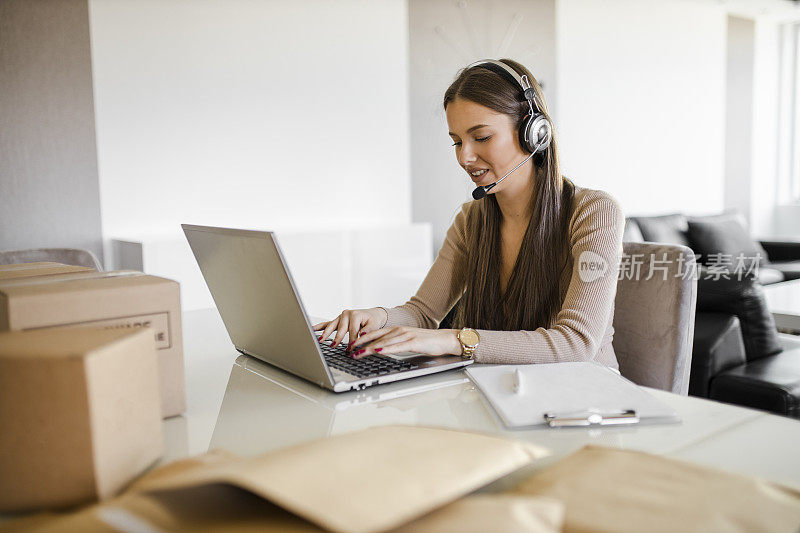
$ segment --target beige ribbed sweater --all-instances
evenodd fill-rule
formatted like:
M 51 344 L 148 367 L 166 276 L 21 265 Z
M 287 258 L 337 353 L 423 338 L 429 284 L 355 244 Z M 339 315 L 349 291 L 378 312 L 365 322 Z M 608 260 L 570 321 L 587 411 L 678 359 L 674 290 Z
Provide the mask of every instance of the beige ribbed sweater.
M 549 328 L 539 328 L 534 331 L 501 331 L 479 330 L 480 343 L 475 352 L 475 362 L 508 364 L 564 362 L 569 361 L 596 361 L 616 369 L 618 365 L 612 345 L 614 303 L 621 252 L 624 217 L 620 204 L 608 193 L 576 186 L 569 225 L 571 256 L 564 277 L 563 305 Z M 450 228 L 434 263 L 415 296 L 403 305 L 387 309 L 388 319 L 384 327 L 407 326 L 435 329 L 465 291 L 466 285 L 462 282 L 452 283 L 453 279 L 463 278 L 463 273 L 456 271 L 456 266 L 466 253 L 465 231 L 467 211 L 475 201 L 464 203 Z M 583 281 L 578 271 L 579 257 L 594 257 L 589 252 L 597 254 L 607 262 L 608 268 L 605 275 L 596 279 Z

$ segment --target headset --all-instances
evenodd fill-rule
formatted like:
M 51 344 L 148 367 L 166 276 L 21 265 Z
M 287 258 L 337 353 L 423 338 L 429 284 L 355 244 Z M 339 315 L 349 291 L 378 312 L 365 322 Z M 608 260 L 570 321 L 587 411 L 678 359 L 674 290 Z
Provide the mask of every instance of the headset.
M 519 131 L 519 139 L 521 147 L 529 153 L 534 154 L 545 151 L 550 144 L 552 137 L 552 127 L 550 122 L 541 111 L 536 99 L 536 94 L 529 81 L 527 75 L 520 76 L 515 70 L 508 65 L 500 61 L 489 59 L 485 59 L 470 64 L 466 68 L 480 67 L 489 70 L 514 81 L 522 89 L 523 95 L 528 103 L 530 112 L 524 119 Z
M 552 127 L 550 122 L 542 112 L 536 101 L 536 94 L 529 81 L 527 75 L 520 76 L 514 69 L 502 62 L 496 60 L 486 59 L 468 65 L 466 69 L 477 67 L 486 69 L 512 79 L 522 88 L 523 95 L 528 102 L 530 113 L 524 117 L 523 123 L 518 132 L 520 144 L 523 150 L 527 151 L 530 155 L 501 178 L 492 184 L 476 187 L 472 193 L 473 199 L 478 200 L 484 198 L 489 191 L 529 160 L 537 153 L 542 152 L 549 147 L 552 137 Z

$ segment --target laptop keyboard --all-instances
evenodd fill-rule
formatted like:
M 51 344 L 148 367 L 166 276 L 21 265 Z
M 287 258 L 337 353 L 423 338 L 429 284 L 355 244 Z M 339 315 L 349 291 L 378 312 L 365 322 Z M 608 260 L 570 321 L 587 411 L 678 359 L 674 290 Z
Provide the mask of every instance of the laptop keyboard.
M 419 368 L 416 364 L 400 361 L 386 356 L 378 355 L 370 355 L 356 360 L 346 353 L 345 348 L 341 345 L 334 348 L 327 344 L 319 343 L 320 348 L 329 366 L 360 378 L 380 376 L 395 372 L 411 370 Z

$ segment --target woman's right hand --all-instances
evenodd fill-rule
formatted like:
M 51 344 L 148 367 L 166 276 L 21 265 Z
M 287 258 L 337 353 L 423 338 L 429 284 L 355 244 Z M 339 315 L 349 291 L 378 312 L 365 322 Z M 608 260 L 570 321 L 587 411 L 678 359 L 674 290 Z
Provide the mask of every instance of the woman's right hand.
M 376 330 L 384 326 L 388 319 L 388 314 L 385 309 L 379 307 L 367 309 L 345 310 L 337 317 L 330 321 L 318 323 L 313 326 L 314 331 L 324 330 L 318 340 L 323 341 L 336 331 L 332 346 L 337 346 L 343 339 L 346 332 L 349 336 L 349 340 L 348 351 L 359 335 Z

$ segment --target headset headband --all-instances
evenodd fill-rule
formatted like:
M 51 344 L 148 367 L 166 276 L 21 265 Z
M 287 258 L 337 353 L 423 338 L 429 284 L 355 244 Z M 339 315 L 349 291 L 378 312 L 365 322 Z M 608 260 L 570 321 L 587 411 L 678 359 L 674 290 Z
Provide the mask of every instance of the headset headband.
M 509 65 L 497 60 L 486 59 L 467 65 L 466 70 L 474 67 L 484 68 L 512 80 L 519 85 L 528 104 L 530 112 L 522 121 L 518 131 L 520 146 L 533 154 L 543 151 L 548 148 L 552 139 L 552 126 L 548 118 L 541 111 L 536 98 L 536 93 L 531 84 L 527 75 L 520 75 Z
M 491 59 L 484 59 L 470 64 L 466 68 L 480 67 L 497 73 L 501 75 L 505 75 L 513 80 L 521 87 L 524 96 L 528 102 L 531 109 L 531 113 L 541 113 L 536 98 L 536 94 L 529 81 L 527 75 L 520 76 L 515 70 L 508 65 L 500 61 Z

